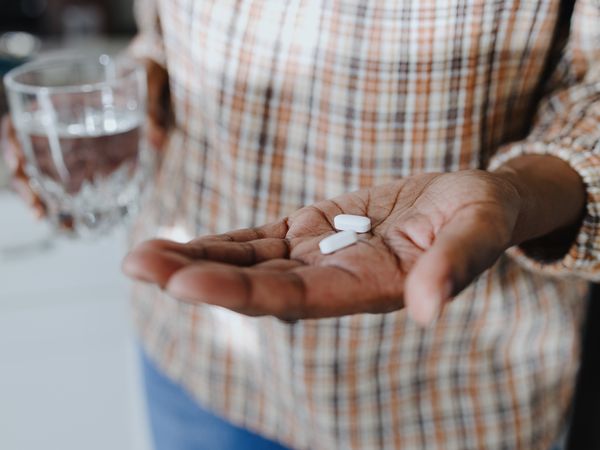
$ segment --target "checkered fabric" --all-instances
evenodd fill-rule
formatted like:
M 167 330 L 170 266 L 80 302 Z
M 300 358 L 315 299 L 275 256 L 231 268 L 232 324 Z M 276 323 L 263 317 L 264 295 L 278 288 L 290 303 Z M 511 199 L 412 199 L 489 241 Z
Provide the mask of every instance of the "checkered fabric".
M 570 33 L 560 0 L 139 0 L 137 7 L 141 33 L 132 45 L 132 53 L 164 63 L 169 71 L 176 121 L 152 195 L 135 230 L 135 241 L 167 233 L 189 237 L 266 223 L 314 201 L 417 173 L 491 167 L 518 155 L 532 153 L 552 154 L 567 161 L 585 180 L 589 203 L 578 238 L 562 261 L 539 262 L 515 248 L 460 295 L 431 329 L 419 329 L 402 311 L 286 324 L 272 318 L 247 318 L 216 307 L 184 305 L 145 285 L 136 287 L 134 304 L 139 332 L 145 349 L 169 376 L 181 383 L 205 406 L 231 421 L 296 449 L 332 450 L 341 449 L 549 449 L 565 423 L 578 366 L 579 337 L 588 279 L 600 279 L 600 1 L 577 0 Z

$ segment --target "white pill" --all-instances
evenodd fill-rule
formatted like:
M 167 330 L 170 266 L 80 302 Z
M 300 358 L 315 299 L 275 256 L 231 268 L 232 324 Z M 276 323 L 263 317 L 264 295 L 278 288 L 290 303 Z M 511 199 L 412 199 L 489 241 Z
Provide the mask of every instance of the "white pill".
M 369 217 L 354 215 L 343 214 L 335 216 L 334 221 L 334 227 L 338 230 L 343 231 L 350 230 L 359 233 L 365 233 L 371 230 L 371 221 Z
M 322 254 L 330 254 L 336 251 L 355 244 L 358 240 L 357 234 L 353 231 L 347 230 L 349 231 L 343 231 L 330 236 L 320 241 L 319 246 Z

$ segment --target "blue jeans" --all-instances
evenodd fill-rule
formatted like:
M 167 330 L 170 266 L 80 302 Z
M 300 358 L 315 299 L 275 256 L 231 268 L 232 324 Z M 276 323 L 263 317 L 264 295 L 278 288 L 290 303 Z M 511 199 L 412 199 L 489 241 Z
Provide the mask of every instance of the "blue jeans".
M 146 355 L 142 353 L 142 365 L 149 418 L 155 450 L 288 450 L 282 446 L 246 430 L 235 426 L 216 416 L 203 408 L 187 393 L 179 386 L 159 371 Z

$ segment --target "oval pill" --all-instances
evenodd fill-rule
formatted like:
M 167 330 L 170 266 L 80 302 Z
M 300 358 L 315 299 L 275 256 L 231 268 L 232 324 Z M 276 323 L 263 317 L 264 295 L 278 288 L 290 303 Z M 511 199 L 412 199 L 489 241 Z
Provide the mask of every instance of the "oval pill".
M 350 230 L 359 233 L 365 233 L 371 230 L 371 220 L 369 217 L 363 216 L 345 214 L 341 214 L 334 217 L 334 227 L 338 230 L 343 231 Z
M 319 246 L 322 254 L 330 254 L 336 251 L 355 244 L 358 240 L 357 234 L 353 231 L 347 230 L 349 231 L 343 231 L 330 236 L 320 241 Z

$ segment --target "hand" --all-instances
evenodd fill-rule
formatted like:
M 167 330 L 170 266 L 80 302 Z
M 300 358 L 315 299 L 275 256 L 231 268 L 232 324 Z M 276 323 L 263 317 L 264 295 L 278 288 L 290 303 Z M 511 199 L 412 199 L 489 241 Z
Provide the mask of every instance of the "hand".
M 152 61 L 148 60 L 146 63 L 148 79 L 148 133 L 150 142 L 155 149 L 159 150 L 163 148 L 169 128 L 172 124 L 173 118 L 169 92 L 168 74 L 163 67 Z M 17 134 L 10 116 L 3 117 L 0 136 L 2 140 L 1 145 L 11 176 L 13 190 L 18 194 L 33 211 L 37 218 L 43 218 L 46 214 L 46 208 L 43 201 L 31 187 L 25 171 L 25 159 L 23 151 L 17 137 Z M 71 228 L 71 224 L 65 222 L 61 224 L 66 228 Z
M 5 160 L 9 169 L 11 180 L 11 185 L 13 189 L 25 202 L 32 210 L 38 219 L 44 217 L 46 213 L 44 204 L 37 194 L 33 190 L 30 186 L 25 170 L 25 160 L 22 148 L 18 141 L 16 131 L 10 117 L 6 116 L 2 120 L 1 136 L 2 142 L 1 142 Z
M 167 70 L 162 66 L 151 60 L 146 60 L 146 66 L 148 81 L 148 134 L 151 145 L 158 150 L 163 150 L 168 132 L 174 121 L 169 85 L 169 78 Z
M 160 285 L 174 296 L 188 302 L 219 305 L 250 316 L 271 315 L 287 320 L 328 317 L 359 313 L 385 313 L 406 306 L 410 315 L 421 324 L 428 324 L 439 315 L 444 304 L 494 263 L 504 250 L 513 245 L 523 198 L 508 176 L 473 170 L 447 174 L 428 174 L 415 176 L 382 186 L 345 195 L 301 209 L 284 220 L 266 226 L 197 239 L 187 244 L 157 240 L 144 243 L 127 256 L 123 269 L 129 276 Z M 317 242 L 335 232 L 332 226 L 334 216 L 342 213 L 369 216 L 373 224 L 371 232 L 361 235 L 358 244 L 329 255 L 321 255 Z

